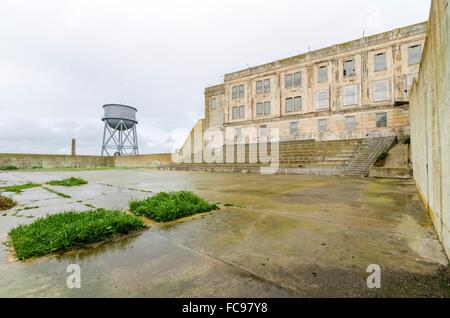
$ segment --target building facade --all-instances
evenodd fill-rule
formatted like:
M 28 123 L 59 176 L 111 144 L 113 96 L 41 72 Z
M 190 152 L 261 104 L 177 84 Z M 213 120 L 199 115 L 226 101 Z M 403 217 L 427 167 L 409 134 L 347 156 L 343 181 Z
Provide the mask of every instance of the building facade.
M 308 139 L 325 140 L 353 139 L 405 135 L 409 135 L 409 92 L 413 79 L 417 76 L 426 34 L 427 23 L 422 23 L 352 41 L 225 75 L 224 83 L 205 89 L 205 118 L 203 122 L 203 129 L 218 129 L 224 132 L 233 132 L 233 141 L 241 140 L 243 136 L 248 136 L 247 130 L 256 131 L 260 137 L 266 136 L 270 138 L 272 131 L 277 130 L 281 140 L 304 140 Z

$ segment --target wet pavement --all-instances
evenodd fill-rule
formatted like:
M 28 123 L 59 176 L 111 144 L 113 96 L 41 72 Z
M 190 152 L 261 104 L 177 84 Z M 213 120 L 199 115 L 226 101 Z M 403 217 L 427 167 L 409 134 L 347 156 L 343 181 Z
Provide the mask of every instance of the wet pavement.
M 221 209 L 165 225 L 154 224 L 136 235 L 86 249 L 20 262 L 11 258 L 6 245 L 2 244 L 0 255 L 0 297 L 111 297 L 372 297 L 419 296 L 450 297 L 450 283 L 447 261 L 429 218 L 422 206 L 412 181 L 309 176 L 240 174 L 139 170 L 130 170 L 5 172 L 0 174 L 0 187 L 31 181 L 41 183 L 54 179 L 76 176 L 89 180 L 87 185 L 69 188 L 46 186 L 49 190 L 42 188 L 27 189 L 21 194 L 3 193 L 18 202 L 18 207 L 0 214 L 0 241 L 6 243 L 8 230 L 19 224 L 32 222 L 38 217 L 67 210 L 87 210 L 94 208 L 126 209 L 130 198 L 144 198 L 154 192 L 186 189 L 191 190 L 211 201 L 221 203 Z M 81 269 L 81 289 L 69 289 L 65 282 L 69 275 L 66 271 L 69 264 L 78 264 Z M 371 263 L 381 266 L 381 289 L 369 289 L 365 281 L 370 274 L 365 271 Z

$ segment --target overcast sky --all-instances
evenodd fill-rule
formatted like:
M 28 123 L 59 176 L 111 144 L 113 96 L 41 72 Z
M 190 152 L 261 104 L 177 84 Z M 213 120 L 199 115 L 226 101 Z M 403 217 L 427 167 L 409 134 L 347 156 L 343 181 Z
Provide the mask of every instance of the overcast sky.
M 0 152 L 37 153 L 70 153 L 70 138 L 77 138 L 79 154 L 99 154 L 103 129 L 102 105 L 108 103 L 123 103 L 138 107 L 140 153 L 169 152 L 184 139 L 196 120 L 204 116 L 203 95 L 205 87 L 221 83 L 224 74 L 308 51 L 308 46 L 313 50 L 361 37 L 363 33 L 372 34 L 424 21 L 428 18 L 430 0 L 189 0 L 140 1 L 130 0 L 44 1 L 0 0 Z

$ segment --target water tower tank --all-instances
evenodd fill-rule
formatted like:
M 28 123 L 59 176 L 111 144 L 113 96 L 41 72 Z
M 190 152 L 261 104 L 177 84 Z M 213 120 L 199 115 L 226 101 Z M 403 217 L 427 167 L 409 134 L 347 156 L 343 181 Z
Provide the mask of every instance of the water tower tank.
M 136 116 L 137 109 L 133 107 L 125 105 L 117 104 L 107 104 L 103 106 L 104 110 L 104 117 L 101 119 L 106 122 L 111 129 L 126 130 L 130 129 L 137 123 Z M 124 125 L 118 125 L 121 121 Z

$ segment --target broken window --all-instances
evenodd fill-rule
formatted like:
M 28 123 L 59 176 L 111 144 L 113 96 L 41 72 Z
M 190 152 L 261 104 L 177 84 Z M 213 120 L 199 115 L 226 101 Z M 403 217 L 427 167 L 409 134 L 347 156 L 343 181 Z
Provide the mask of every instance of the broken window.
M 245 95 L 245 90 L 244 85 L 240 85 L 239 88 L 239 98 L 243 98 Z
M 348 60 L 343 63 L 343 71 L 344 77 L 354 76 L 356 74 L 355 61 L 356 60 Z
M 319 132 L 326 132 L 327 130 L 327 119 L 319 119 L 318 122 L 318 128 Z
M 294 136 L 298 134 L 298 122 L 290 122 L 289 125 L 289 129 L 290 135 L 294 135 Z
M 422 45 L 418 44 L 420 45 L 415 45 L 408 48 L 408 63 L 409 65 L 418 64 L 420 63 L 422 52 Z
M 345 119 L 345 127 L 347 130 L 351 130 L 355 128 L 356 128 L 356 120 L 355 116 L 346 116 Z
M 210 98 L 209 105 L 211 110 L 215 110 L 217 107 L 217 101 L 215 97 L 211 97 L 213 98 Z
M 264 79 L 264 92 L 270 92 L 270 79 L 266 79 L 265 81 Z
M 385 112 L 381 113 L 377 113 L 376 116 L 376 127 L 378 128 L 382 128 L 387 127 L 387 113 Z
M 387 69 L 387 64 L 386 53 L 380 53 L 374 55 L 374 70 L 375 72 L 382 71 Z
M 391 92 L 390 91 L 390 81 L 388 80 L 379 80 L 381 81 L 377 81 L 373 82 L 373 101 L 375 102 L 386 101 L 390 99 Z
M 293 112 L 293 99 L 291 98 L 286 98 L 285 101 L 285 112 L 288 113 Z
M 358 85 L 351 85 L 343 87 L 343 105 L 346 106 L 354 105 L 358 104 Z
M 318 83 L 325 82 L 328 80 L 328 70 L 327 66 L 322 66 L 318 68 Z
M 256 84 L 256 93 L 258 94 L 263 92 L 263 82 L 261 81 L 257 81 Z
M 238 86 L 233 86 L 232 89 L 232 99 L 234 99 L 238 98 Z
M 316 108 L 319 109 L 325 109 L 329 107 L 329 91 L 327 90 L 323 91 L 320 91 L 316 93 Z

